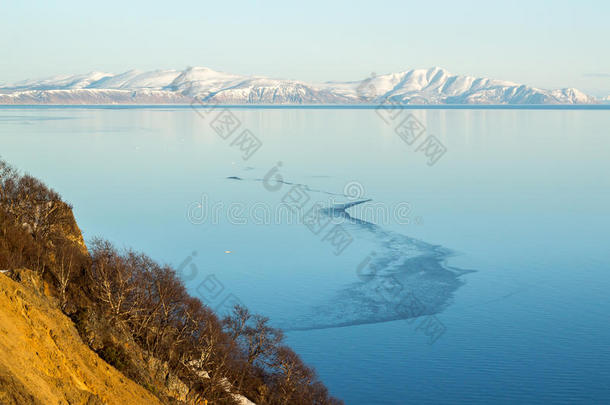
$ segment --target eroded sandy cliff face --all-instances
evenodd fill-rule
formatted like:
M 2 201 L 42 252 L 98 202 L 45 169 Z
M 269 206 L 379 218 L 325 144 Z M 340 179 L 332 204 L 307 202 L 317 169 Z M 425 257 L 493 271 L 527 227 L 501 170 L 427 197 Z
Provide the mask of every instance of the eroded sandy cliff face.
M 59 308 L 57 300 L 50 296 L 45 285 L 35 273 L 27 270 L 17 270 L 13 276 L 20 282 L 12 280 L 6 273 L 0 274 L 0 403 L 9 405 L 36 404 L 119 404 L 123 405 L 138 404 L 160 404 L 159 400 L 144 388 L 127 378 L 103 360 L 83 343 L 73 323 Z

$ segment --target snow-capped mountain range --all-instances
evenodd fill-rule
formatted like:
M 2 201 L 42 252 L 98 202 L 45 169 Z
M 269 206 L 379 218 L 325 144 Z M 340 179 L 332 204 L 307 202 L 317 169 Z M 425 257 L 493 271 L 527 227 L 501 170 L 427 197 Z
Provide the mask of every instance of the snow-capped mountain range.
M 360 81 L 311 83 L 296 80 L 274 79 L 258 76 L 247 76 L 215 71 L 204 67 L 189 67 L 183 71 L 175 70 L 161 70 L 146 72 L 133 70 L 119 74 L 95 72 L 81 75 L 57 76 L 39 80 L 28 80 L 0 87 L 0 104 L 188 104 L 195 100 L 205 103 L 236 104 L 372 104 L 385 103 L 408 104 L 593 104 L 601 101 L 574 88 L 545 90 L 500 80 L 455 75 L 442 68 L 415 69 L 402 72 L 371 76 Z

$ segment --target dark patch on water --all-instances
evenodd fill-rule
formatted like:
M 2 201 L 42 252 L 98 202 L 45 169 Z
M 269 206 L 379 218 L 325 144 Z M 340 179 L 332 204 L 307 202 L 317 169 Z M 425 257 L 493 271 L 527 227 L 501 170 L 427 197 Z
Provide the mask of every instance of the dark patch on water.
M 438 314 L 450 305 L 454 294 L 465 282 L 460 276 L 474 271 L 447 266 L 446 261 L 454 252 L 441 246 L 430 244 L 384 228 L 373 223 L 353 217 L 346 211 L 352 207 L 372 200 L 367 199 L 334 204 L 320 210 L 320 214 L 331 217 L 334 222 L 339 222 L 354 239 L 372 240 L 376 252 L 364 257 L 361 265 L 354 269 L 356 282 L 346 285 L 325 302 L 316 303 L 306 308 L 300 314 L 284 319 L 272 319 L 275 325 L 285 330 L 305 330 L 351 326 L 415 318 L 422 316 Z M 312 188 L 308 185 L 281 180 L 282 183 L 291 185 L 298 184 L 308 191 L 334 195 L 342 195 Z M 245 180 L 258 181 L 264 180 L 255 178 Z

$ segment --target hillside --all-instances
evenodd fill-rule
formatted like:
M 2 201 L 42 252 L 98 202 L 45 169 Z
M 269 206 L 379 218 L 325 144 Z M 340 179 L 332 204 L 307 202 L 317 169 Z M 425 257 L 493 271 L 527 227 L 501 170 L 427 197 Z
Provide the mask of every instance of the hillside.
M 60 195 L 29 174 L 23 175 L 0 159 L 0 270 L 0 319 L 0 404 L 146 404 L 197 405 L 201 404 L 276 405 L 338 405 L 342 402 L 332 397 L 311 368 L 304 364 L 297 354 L 285 345 L 282 331 L 269 326 L 269 319 L 249 312 L 247 308 L 236 306 L 231 314 L 221 319 L 199 300 L 188 294 L 183 282 L 172 267 L 158 264 L 147 255 L 128 249 L 119 250 L 110 242 L 97 237 L 85 244 L 70 205 L 63 201 Z
M 502 80 L 453 74 L 442 68 L 418 69 L 367 77 L 357 81 L 338 81 L 314 83 L 288 79 L 276 79 L 259 76 L 240 75 L 216 71 L 205 67 L 189 67 L 183 71 L 173 70 L 159 70 L 147 72 L 132 70 L 119 74 L 98 72 L 76 75 L 65 75 L 36 80 L 28 80 L 0 87 L 0 104 L 188 104 L 195 100 L 205 103 L 232 104 L 307 104 L 325 105 L 348 104 L 526 104 L 585 104 L 600 103 L 597 99 L 572 88 L 556 89 L 542 89 Z
M 32 271 L 20 270 L 16 273 L 21 282 L 16 282 L 5 274 L 0 274 L 0 402 L 7 405 L 38 404 L 105 404 L 130 405 L 135 404 L 162 404 L 157 398 L 144 388 L 133 382 L 103 360 L 83 343 L 72 321 L 60 309 L 56 299 L 49 295 L 49 287 Z

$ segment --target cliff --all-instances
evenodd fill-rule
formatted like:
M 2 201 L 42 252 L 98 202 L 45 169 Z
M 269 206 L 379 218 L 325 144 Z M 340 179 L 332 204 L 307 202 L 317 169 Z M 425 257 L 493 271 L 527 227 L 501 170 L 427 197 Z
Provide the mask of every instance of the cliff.
M 96 238 L 85 244 L 70 205 L 63 201 L 60 195 L 32 176 L 21 174 L 0 159 L 0 270 L 0 292 L 0 404 L 195 404 L 334 405 L 342 403 L 331 397 L 314 372 L 284 343 L 282 331 L 269 326 L 267 318 L 250 313 L 246 308 L 236 306 L 232 315 L 221 319 L 199 300 L 189 295 L 183 282 L 172 267 L 159 264 L 145 254 L 128 249 L 118 249 L 108 241 Z
M 12 273 L 20 282 L 12 280 L 7 273 L 0 275 L 0 403 L 8 405 L 37 404 L 118 404 L 125 405 L 146 403 L 152 405 L 161 403 L 154 395 L 126 377 L 103 360 L 83 343 L 72 321 L 60 311 L 58 300 L 49 295 L 49 286 L 34 272 L 27 270 L 19 270 Z

